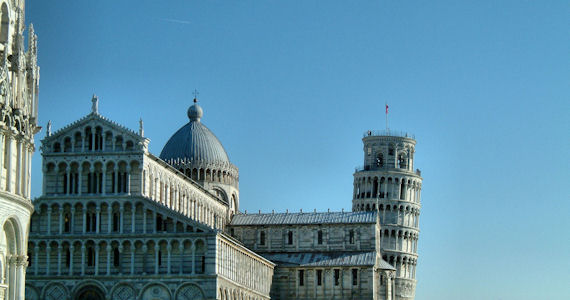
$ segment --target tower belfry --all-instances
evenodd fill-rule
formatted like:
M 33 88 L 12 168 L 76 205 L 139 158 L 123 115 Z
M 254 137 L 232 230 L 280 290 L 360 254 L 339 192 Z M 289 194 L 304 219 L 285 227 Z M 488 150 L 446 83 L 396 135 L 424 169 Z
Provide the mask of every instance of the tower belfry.
M 396 277 L 394 281 L 394 291 L 398 291 L 402 295 L 396 295 L 397 298 L 413 298 L 415 294 L 415 271 L 418 257 L 417 250 L 417 244 L 419 233 L 419 218 L 421 206 L 420 197 L 422 178 L 419 170 L 414 170 L 414 158 L 416 141 L 411 134 L 386 131 L 367 131 L 362 139 L 364 146 L 364 165 L 356 169 L 354 174 L 353 211 L 377 211 L 378 225 L 378 235 L 381 245 L 377 245 L 377 253 L 381 251 L 382 258 L 396 269 Z

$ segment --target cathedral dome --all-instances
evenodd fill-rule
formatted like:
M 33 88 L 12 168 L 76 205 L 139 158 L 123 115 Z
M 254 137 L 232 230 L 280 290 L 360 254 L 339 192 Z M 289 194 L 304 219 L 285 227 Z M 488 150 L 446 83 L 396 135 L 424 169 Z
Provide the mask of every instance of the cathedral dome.
M 195 102 L 189 109 L 187 113 L 190 121 L 176 132 L 168 141 L 161 152 L 160 157 L 163 160 L 171 163 L 176 160 L 205 163 L 230 164 L 229 158 L 224 148 L 218 139 L 206 126 L 202 124 L 200 120 L 203 115 L 203 109 Z

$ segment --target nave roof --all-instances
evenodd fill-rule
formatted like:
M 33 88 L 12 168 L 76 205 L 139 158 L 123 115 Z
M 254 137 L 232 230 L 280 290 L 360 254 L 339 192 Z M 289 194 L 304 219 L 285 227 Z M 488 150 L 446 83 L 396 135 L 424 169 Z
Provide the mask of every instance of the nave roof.
M 337 251 L 333 252 L 306 252 L 284 253 L 261 253 L 265 258 L 278 264 L 284 266 L 315 267 L 326 267 L 349 266 L 373 266 L 375 263 L 376 255 L 375 251 L 367 252 L 346 252 Z M 395 269 L 387 262 L 382 259 L 380 267 L 382 269 Z
M 234 226 L 261 225 L 284 225 L 307 224 L 351 224 L 374 223 L 376 222 L 376 211 L 359 211 L 357 212 L 315 212 L 283 213 L 270 213 L 248 214 L 236 214 L 232 219 L 230 225 Z

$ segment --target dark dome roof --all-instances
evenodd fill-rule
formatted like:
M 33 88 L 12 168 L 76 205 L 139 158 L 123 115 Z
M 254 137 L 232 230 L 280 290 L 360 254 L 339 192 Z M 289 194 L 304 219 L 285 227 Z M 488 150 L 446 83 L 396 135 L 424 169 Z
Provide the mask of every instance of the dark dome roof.
M 230 163 L 229 158 L 223 146 L 216 136 L 204 125 L 200 122 L 203 112 L 199 105 L 196 103 L 188 109 L 188 115 L 190 122 L 185 125 L 176 132 L 168 141 L 160 153 L 160 158 L 165 161 L 180 159 L 180 160 L 197 161 L 205 163 Z

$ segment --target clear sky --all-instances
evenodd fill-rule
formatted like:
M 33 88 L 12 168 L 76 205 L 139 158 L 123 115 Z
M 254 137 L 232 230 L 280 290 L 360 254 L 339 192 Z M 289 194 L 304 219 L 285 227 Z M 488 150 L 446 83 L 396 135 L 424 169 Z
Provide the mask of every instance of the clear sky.
M 168 138 L 188 121 L 186 112 L 196 88 L 204 111 L 203 122 L 219 137 L 240 173 L 241 211 L 328 210 L 350 210 L 354 167 L 363 164 L 362 135 L 366 130 L 385 128 L 384 103 L 390 104 L 390 128 L 414 133 L 417 139 L 415 166 L 422 170 L 423 180 L 417 299 L 561 299 L 570 294 L 570 220 L 569 216 L 570 142 L 570 50 L 569 1 L 309 1 L 148 1 L 28 0 L 26 17 L 39 34 L 40 94 L 40 125 L 52 120 L 54 131 L 89 113 L 91 94 L 100 96 L 99 113 L 136 131 L 139 118 L 143 118 L 151 152 L 158 155 Z M 33 196 L 41 194 L 41 156 L 36 152 L 33 163 Z

